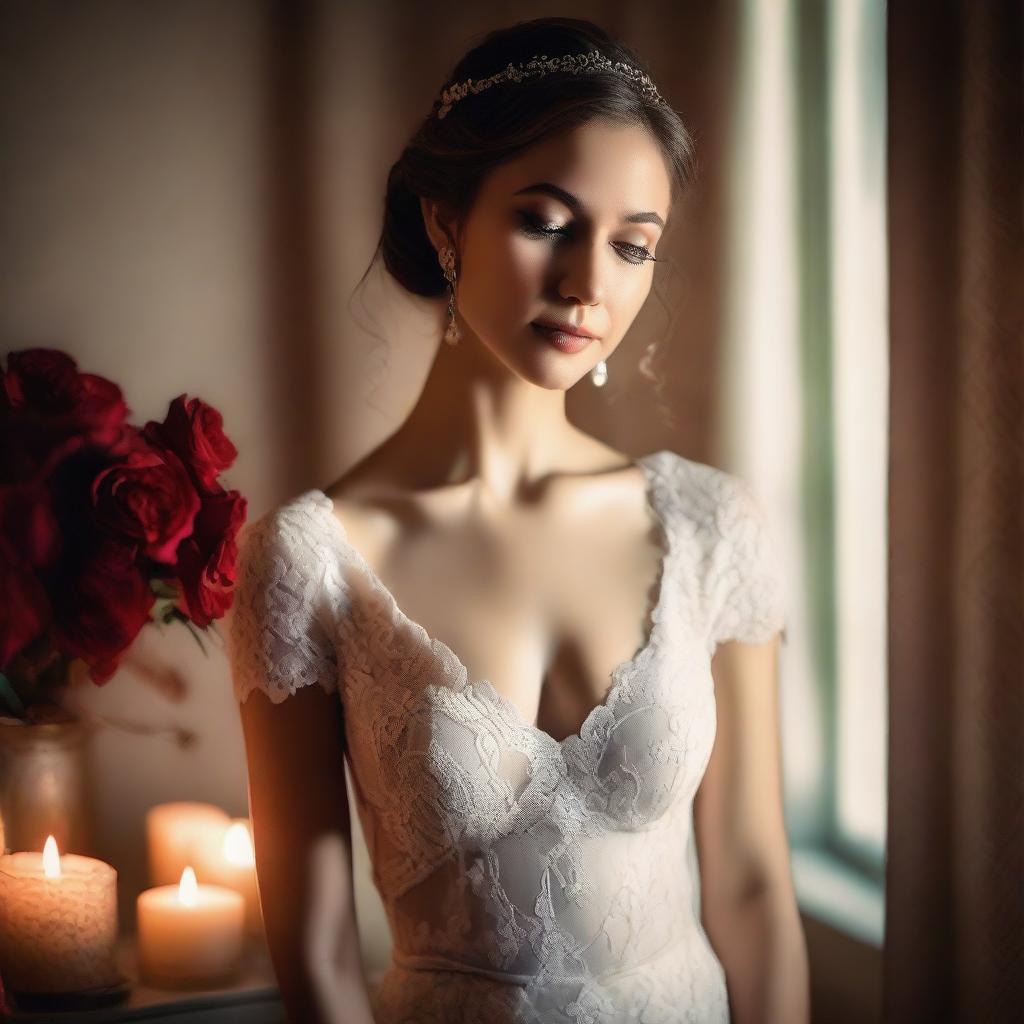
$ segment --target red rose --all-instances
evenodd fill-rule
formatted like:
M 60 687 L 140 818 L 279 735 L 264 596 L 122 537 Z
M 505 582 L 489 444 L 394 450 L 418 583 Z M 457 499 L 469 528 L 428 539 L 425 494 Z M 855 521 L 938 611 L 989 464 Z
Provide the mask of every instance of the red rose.
M 30 484 L 11 484 L 6 486 L 0 485 L 0 538 L 4 539 L 18 559 L 36 567 L 44 568 L 53 564 L 61 551 L 62 541 L 59 523 L 54 513 L 51 496 L 46 487 Z
M 120 658 L 149 618 L 149 611 L 157 598 L 136 563 L 135 549 L 104 537 L 88 558 L 84 560 L 72 585 L 63 588 L 54 598 L 58 603 L 54 628 L 55 637 L 60 647 L 72 657 L 79 657 L 88 663 L 92 680 L 99 685 L 107 682 L 117 669 Z
M 16 557 L 14 549 L 0 536 L 0 591 L 3 595 L 4 614 L 0 616 L 0 671 L 6 671 L 13 658 L 46 628 L 52 616 L 51 605 L 44 588 L 30 564 Z
M 60 529 L 51 507 L 49 494 L 44 488 L 27 485 L 0 486 L 0 588 L 4 611 L 0 618 L 0 670 L 5 669 L 16 655 L 45 629 L 49 622 L 52 612 L 46 589 L 36 570 L 46 568 L 54 563 L 61 549 Z
M 195 485 L 200 494 L 214 494 L 220 489 L 216 479 L 217 475 L 232 465 L 238 451 L 222 430 L 223 421 L 221 412 L 197 398 L 187 400 L 183 393 L 171 402 L 164 422 L 149 421 L 142 429 L 143 435 L 154 444 L 167 448 L 174 452 L 192 473 Z
M 46 479 L 58 464 L 81 448 L 92 446 L 101 448 L 118 444 L 124 434 L 128 409 L 117 386 L 103 377 L 80 373 L 74 360 L 60 350 L 36 348 L 10 353 L 0 378 L 0 481 L 40 481 Z
M 9 353 L 3 384 L 10 412 L 29 419 L 55 437 L 77 434 L 84 435 L 90 444 L 105 445 L 116 439 L 129 410 L 117 385 L 102 376 L 78 372 L 76 361 L 65 353 L 55 349 L 33 348 Z
M 247 502 L 238 491 L 231 490 L 205 498 L 196 519 L 194 533 L 180 545 L 178 552 L 178 574 L 186 607 L 182 609 L 196 625 L 206 628 L 213 619 L 221 617 L 230 607 L 236 579 L 237 536 L 246 518 Z
M 174 564 L 178 546 L 193 530 L 195 517 L 200 508 L 200 501 L 186 469 L 173 452 L 147 446 L 140 441 L 121 461 L 102 470 L 93 480 L 91 492 L 96 522 L 117 539 L 135 542 L 143 555 L 159 562 Z

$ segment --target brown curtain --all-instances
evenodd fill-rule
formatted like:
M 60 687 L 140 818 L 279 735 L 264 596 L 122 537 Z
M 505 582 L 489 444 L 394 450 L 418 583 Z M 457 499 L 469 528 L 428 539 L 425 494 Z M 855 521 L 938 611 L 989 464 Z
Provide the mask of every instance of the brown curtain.
M 891 340 L 889 837 L 885 958 L 885 1019 L 895 1023 L 1020 1021 L 1024 1005 L 1024 340 L 1021 333 L 1024 166 L 1022 159 L 1022 8 L 1018 2 L 961 2 L 891 3 L 888 8 L 890 285 Z

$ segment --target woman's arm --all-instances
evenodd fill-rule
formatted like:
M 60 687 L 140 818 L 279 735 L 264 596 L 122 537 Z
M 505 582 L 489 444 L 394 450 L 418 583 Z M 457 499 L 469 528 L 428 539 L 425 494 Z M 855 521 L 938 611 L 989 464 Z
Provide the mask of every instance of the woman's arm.
M 694 821 L 701 877 L 701 906 L 704 927 L 725 971 L 733 1024 L 805 1024 L 809 1019 L 809 983 L 806 944 L 794 894 L 783 811 L 778 713 L 777 657 L 778 637 L 766 643 L 750 644 L 733 641 L 719 645 L 712 662 L 717 710 L 717 733 L 714 747 L 694 805 Z
M 258 884 L 269 949 L 289 1022 L 293 1024 L 373 1024 L 361 960 L 352 886 L 350 815 L 344 775 L 342 706 L 337 693 L 327 693 L 317 685 L 305 686 L 275 705 L 262 690 L 254 689 L 240 706 L 245 738 Z

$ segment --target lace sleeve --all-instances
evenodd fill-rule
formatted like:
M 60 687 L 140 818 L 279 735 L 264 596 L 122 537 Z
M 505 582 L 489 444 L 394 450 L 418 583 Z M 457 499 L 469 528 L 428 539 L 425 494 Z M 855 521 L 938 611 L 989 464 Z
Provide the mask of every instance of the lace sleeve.
M 228 648 L 235 697 L 242 704 L 254 689 L 262 689 L 275 705 L 303 687 L 317 682 L 328 693 L 338 691 L 337 651 L 321 621 L 323 588 L 314 552 L 303 548 L 301 534 L 278 513 L 247 526 L 241 545 Z
M 708 646 L 712 655 L 718 644 L 734 639 L 750 643 L 765 642 L 781 630 L 784 643 L 787 612 L 782 576 L 773 539 L 761 507 L 749 485 L 739 477 L 726 473 L 721 501 L 715 509 L 715 527 L 706 589 L 709 625 Z

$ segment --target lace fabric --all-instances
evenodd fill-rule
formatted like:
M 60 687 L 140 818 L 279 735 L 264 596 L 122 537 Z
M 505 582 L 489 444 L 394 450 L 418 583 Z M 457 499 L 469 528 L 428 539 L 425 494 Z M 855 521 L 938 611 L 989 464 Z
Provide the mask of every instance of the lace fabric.
M 373 873 L 393 933 L 393 961 L 372 996 L 377 1024 L 444 1021 L 625 1022 L 729 1021 L 724 974 L 699 921 L 699 876 L 692 825 L 692 804 L 715 739 L 715 704 L 709 658 L 721 641 L 767 641 L 785 625 L 781 576 L 763 515 L 749 487 L 735 476 L 664 450 L 637 460 L 646 473 L 648 501 L 663 531 L 663 558 L 648 642 L 611 674 L 608 691 L 577 732 L 559 742 L 532 724 L 486 680 L 471 681 L 457 654 L 408 617 L 352 545 L 326 494 L 310 489 L 245 528 L 228 643 L 237 700 L 259 687 L 276 703 L 313 683 L 339 696 L 344 708 L 346 755 Z

